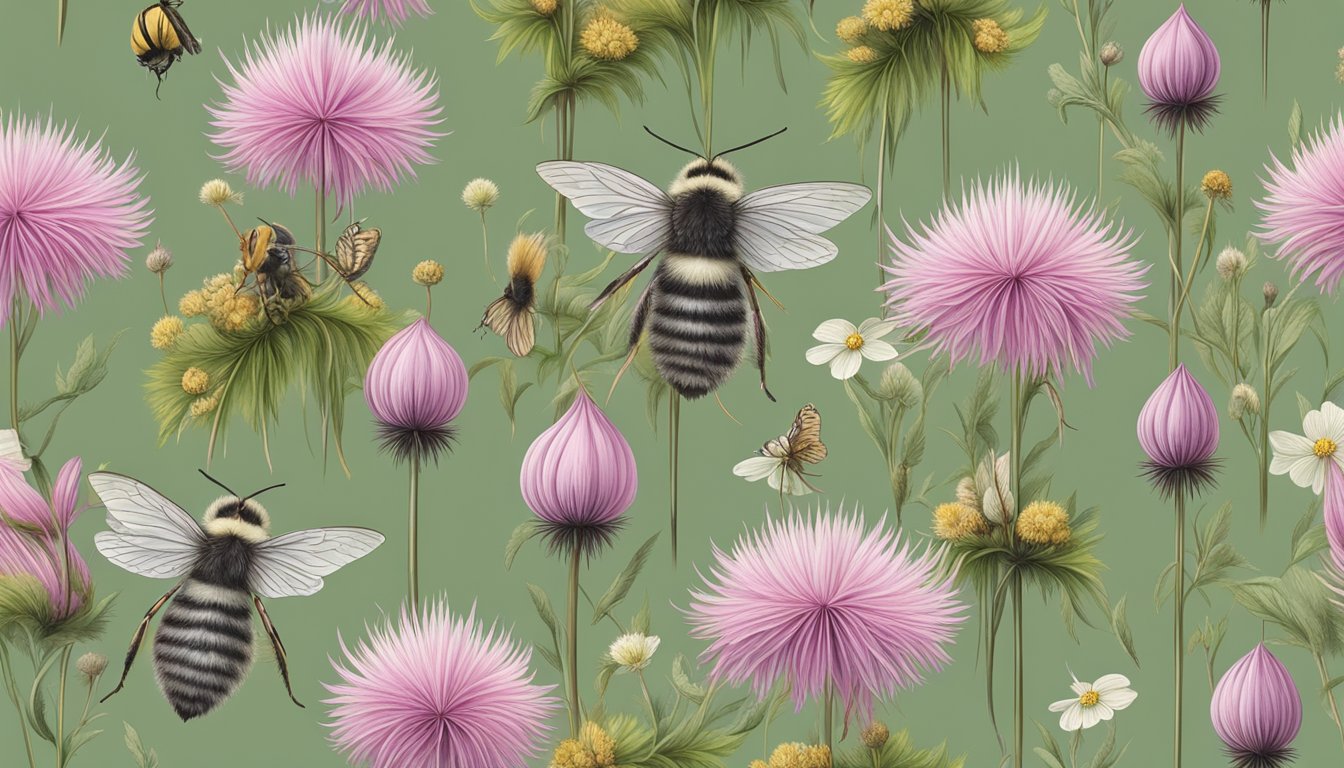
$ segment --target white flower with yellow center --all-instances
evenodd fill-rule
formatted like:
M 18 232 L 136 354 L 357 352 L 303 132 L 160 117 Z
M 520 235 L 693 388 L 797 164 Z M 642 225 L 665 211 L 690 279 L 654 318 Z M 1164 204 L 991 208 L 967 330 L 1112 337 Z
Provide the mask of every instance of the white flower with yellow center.
M 834 378 L 844 380 L 851 378 L 858 373 L 863 359 L 884 361 L 896 358 L 898 353 L 894 347 L 881 339 L 896 329 L 896 321 L 869 318 L 857 326 L 845 320 L 837 319 L 828 320 L 817 327 L 813 334 L 814 338 L 824 343 L 807 349 L 806 360 L 815 365 L 829 365 Z
M 1066 731 L 1077 731 L 1090 728 L 1103 721 L 1110 721 L 1117 711 L 1127 708 L 1138 696 L 1137 692 L 1129 688 L 1130 682 L 1127 677 L 1117 674 L 1108 674 L 1090 684 L 1079 681 L 1075 675 L 1071 688 L 1076 696 L 1050 704 L 1050 712 L 1061 712 L 1060 727 Z
M 612 660 L 621 667 L 622 671 L 639 672 L 646 668 L 650 663 L 661 642 L 659 637 L 636 632 L 621 635 L 610 645 L 609 654 Z
M 1269 438 L 1274 454 L 1269 470 L 1274 475 L 1287 474 L 1294 483 L 1303 488 L 1309 487 L 1318 495 L 1322 492 L 1330 462 L 1344 470 L 1344 409 L 1328 401 L 1317 410 L 1309 411 L 1303 420 L 1303 436 L 1282 430 L 1270 432 Z

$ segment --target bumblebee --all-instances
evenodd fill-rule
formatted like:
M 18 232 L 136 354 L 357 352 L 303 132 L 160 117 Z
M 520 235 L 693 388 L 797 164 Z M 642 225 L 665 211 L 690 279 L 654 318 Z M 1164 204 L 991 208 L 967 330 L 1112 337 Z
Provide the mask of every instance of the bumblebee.
M 264 223 L 245 232 L 240 242 L 241 258 L 245 281 L 248 276 L 255 275 L 256 289 L 269 318 L 275 321 L 275 313 L 286 314 L 285 310 L 293 304 L 305 302 L 311 295 L 311 287 L 294 260 L 295 238 L 289 229 L 277 223 Z
M 182 58 L 184 53 L 197 54 L 201 53 L 201 45 L 191 32 L 177 9 L 182 4 L 182 0 L 160 0 L 139 13 L 133 23 L 130 41 L 132 50 L 141 66 L 148 68 L 155 74 L 160 84 L 156 88 L 156 98 L 163 77 L 175 62 Z

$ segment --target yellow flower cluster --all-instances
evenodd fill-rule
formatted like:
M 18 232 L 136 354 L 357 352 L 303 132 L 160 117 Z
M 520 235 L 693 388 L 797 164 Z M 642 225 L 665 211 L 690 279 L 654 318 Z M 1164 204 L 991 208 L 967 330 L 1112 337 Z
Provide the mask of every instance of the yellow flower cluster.
M 875 721 L 863 729 L 860 736 L 861 742 L 869 749 L 877 750 L 884 748 L 890 737 L 890 731 L 886 724 L 878 721 Z
M 868 25 L 861 16 L 850 16 L 841 19 L 838 23 L 836 29 L 837 37 L 844 42 L 853 45 L 859 43 L 868 31 Z
M 200 418 L 205 416 L 214 411 L 218 405 L 219 398 L 217 393 L 208 396 L 200 397 L 193 401 L 189 410 L 191 418 Z
M 200 395 L 205 393 L 209 389 L 210 381 L 209 375 L 205 370 L 195 367 L 191 367 L 186 370 L 183 375 L 181 381 L 181 386 L 184 392 L 193 395 Z
M 973 21 L 972 28 L 974 35 L 974 46 L 979 52 L 992 54 L 1004 52 L 1008 48 L 1009 40 L 1007 33 L 996 20 L 987 18 Z
M 862 18 L 872 27 L 881 31 L 895 31 L 903 28 L 911 22 L 914 16 L 914 0 L 867 0 L 862 11 Z
M 595 723 L 589 722 L 584 724 L 578 739 L 567 739 L 561 742 L 555 751 L 550 768 L 614 768 L 616 764 L 614 739 L 600 726 Z
M 600 12 L 585 26 L 580 35 L 580 42 L 585 51 L 594 58 L 611 61 L 620 61 L 631 55 L 638 48 L 639 40 L 634 30 L 604 12 Z
M 369 285 L 361 280 L 349 284 L 352 291 L 355 295 L 349 296 L 346 300 L 353 305 L 374 312 L 381 311 L 386 308 L 385 300 Z
M 184 331 L 184 324 L 181 318 L 174 316 L 164 316 L 152 326 L 150 334 L 150 342 L 152 347 L 159 350 L 164 350 L 170 348 Z
M 934 532 L 937 537 L 944 540 L 955 541 L 986 533 L 989 529 L 988 522 L 979 511 L 961 502 L 950 502 L 939 505 L 934 512 Z
M 1072 533 L 1067 512 L 1060 504 L 1050 501 L 1034 501 L 1021 511 L 1016 524 L 1016 533 L 1021 540 L 1040 545 L 1061 545 L 1067 543 L 1071 538 Z
M 179 302 L 179 311 L 186 317 L 206 316 L 217 329 L 227 331 L 239 331 L 255 318 L 260 309 L 260 303 L 256 296 L 249 293 L 239 293 L 234 277 L 226 273 L 221 273 L 205 280 L 203 288 L 186 293 Z
M 857 64 L 868 64 L 876 61 L 879 57 L 878 51 L 871 47 L 866 45 L 860 45 L 848 50 L 846 54 L 849 60 Z
M 1201 182 L 1201 189 L 1206 196 L 1212 200 L 1226 200 L 1232 197 L 1233 185 L 1229 175 L 1224 171 L 1215 169 L 1206 173 Z
M 444 267 L 439 262 L 432 260 L 425 260 L 418 263 L 413 269 L 412 278 L 415 283 L 428 287 L 436 285 L 441 282 L 445 275 Z
M 543 16 L 549 16 L 555 13 L 559 5 L 559 0 L 530 0 L 531 7 L 539 14 Z
M 750 764 L 750 768 L 831 768 L 832 762 L 829 748 L 823 745 L 807 745 L 800 743 L 786 743 L 778 746 L 771 755 L 768 761 L 755 760 Z

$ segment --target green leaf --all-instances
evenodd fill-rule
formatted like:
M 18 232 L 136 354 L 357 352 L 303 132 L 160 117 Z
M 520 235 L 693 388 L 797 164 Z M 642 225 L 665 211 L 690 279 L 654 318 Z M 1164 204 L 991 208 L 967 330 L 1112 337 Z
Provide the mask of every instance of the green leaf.
M 671 670 L 670 678 L 673 685 L 679 694 L 696 704 L 702 704 L 706 697 L 706 691 L 702 686 L 691 681 L 685 670 L 685 657 L 679 654 L 674 659 Z
M 1110 619 L 1113 632 L 1126 652 L 1133 661 L 1137 667 L 1142 666 L 1136 652 L 1132 630 L 1127 619 L 1127 596 L 1123 596 L 1115 605 L 1112 610 Z
M 1065 768 L 1061 760 L 1040 747 L 1033 748 L 1035 753 L 1048 768 Z
M 125 733 L 125 744 L 139 768 L 158 768 L 158 759 L 154 749 L 146 750 L 138 733 L 129 723 L 123 722 Z
M 592 623 L 597 624 L 625 599 L 647 561 L 660 534 L 653 534 L 635 553 L 627 565 L 617 576 L 613 583 L 595 605 Z
M 512 533 L 505 549 L 505 566 L 506 570 L 510 569 L 514 560 L 521 549 L 528 541 L 542 533 L 543 528 L 541 522 L 535 519 L 531 519 L 516 527 Z

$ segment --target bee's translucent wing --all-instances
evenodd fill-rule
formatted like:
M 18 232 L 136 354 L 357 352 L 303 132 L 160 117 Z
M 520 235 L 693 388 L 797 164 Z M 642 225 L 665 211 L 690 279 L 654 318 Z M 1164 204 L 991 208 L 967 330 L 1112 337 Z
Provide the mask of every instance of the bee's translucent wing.
M 670 233 L 672 202 L 666 193 L 650 182 L 634 174 L 616 167 L 599 163 L 555 161 L 540 164 L 537 168 L 538 175 L 559 193 L 571 201 L 577 209 L 591 220 L 585 227 L 585 232 L 592 240 L 616 252 L 630 254 L 648 254 L 664 250 Z
M 370 529 L 347 527 L 303 530 L 268 539 L 256 546 L 249 573 L 250 587 L 253 593 L 270 598 L 311 595 L 320 590 L 324 584 L 323 577 L 374 550 L 385 540 L 383 535 Z
M 206 537 L 199 524 L 187 512 L 155 490 L 135 479 L 115 473 L 97 472 L 89 475 L 89 482 L 107 509 L 107 523 L 111 530 L 98 533 L 95 537 L 96 547 L 109 561 L 131 572 L 152 578 L 177 578 L 190 570 Z
M 762 272 L 804 269 L 824 264 L 834 258 L 838 251 L 835 245 L 819 235 L 837 225 L 862 208 L 871 198 L 871 191 L 862 185 L 834 182 L 812 182 L 769 187 L 746 195 L 737 203 L 736 238 L 735 246 L 738 257 L 751 269 Z

